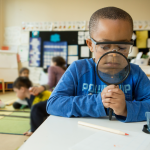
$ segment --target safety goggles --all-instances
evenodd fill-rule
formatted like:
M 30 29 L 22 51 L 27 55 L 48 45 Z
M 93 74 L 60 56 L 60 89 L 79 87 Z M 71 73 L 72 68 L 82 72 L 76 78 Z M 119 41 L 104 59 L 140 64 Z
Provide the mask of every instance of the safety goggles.
M 119 52 L 123 54 L 128 54 L 132 52 L 132 48 L 134 44 L 134 41 L 131 40 L 130 42 L 114 41 L 102 42 L 96 42 L 94 39 L 90 38 L 93 43 L 95 44 L 96 50 L 97 52 L 104 53 L 111 51 L 115 51 Z

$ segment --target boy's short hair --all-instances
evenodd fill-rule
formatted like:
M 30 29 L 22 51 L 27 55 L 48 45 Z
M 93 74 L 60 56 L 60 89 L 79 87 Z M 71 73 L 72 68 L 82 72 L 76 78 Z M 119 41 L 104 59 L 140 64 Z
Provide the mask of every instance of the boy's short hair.
M 133 33 L 133 21 L 131 16 L 125 11 L 119 8 L 115 7 L 106 7 L 101 9 L 100 9 L 93 13 L 90 19 L 89 26 L 89 32 L 91 37 L 94 30 L 95 31 L 97 27 L 98 23 L 100 19 L 109 19 L 116 20 L 116 19 L 123 20 L 127 20 L 131 25 L 131 29 Z
M 13 85 L 13 89 L 14 88 L 20 89 L 21 87 L 30 88 L 32 86 L 32 82 L 26 77 L 19 77 L 14 81 Z
M 24 67 L 20 69 L 19 74 L 23 74 L 21 73 L 26 70 L 29 72 L 30 72 L 28 68 Z

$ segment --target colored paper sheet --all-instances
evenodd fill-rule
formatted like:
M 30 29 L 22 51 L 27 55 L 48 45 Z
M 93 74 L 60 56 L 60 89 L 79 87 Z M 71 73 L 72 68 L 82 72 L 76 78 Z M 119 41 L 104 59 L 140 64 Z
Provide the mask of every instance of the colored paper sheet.
M 147 46 L 147 45 L 148 31 L 136 31 L 136 35 L 137 37 L 136 42 L 136 46 L 139 48 L 146 48 Z
M 68 48 L 68 53 L 69 57 L 71 55 L 77 56 L 78 54 L 78 46 L 76 45 L 69 45 Z
M 81 46 L 80 57 L 90 57 L 89 54 L 90 50 L 89 50 L 88 46 Z

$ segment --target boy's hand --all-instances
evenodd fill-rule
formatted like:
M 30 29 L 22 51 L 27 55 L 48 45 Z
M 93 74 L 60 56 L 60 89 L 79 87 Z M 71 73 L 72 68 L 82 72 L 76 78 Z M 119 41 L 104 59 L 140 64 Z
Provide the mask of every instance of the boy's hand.
M 103 104 L 105 108 L 111 108 L 113 109 L 115 114 L 118 115 L 125 116 L 125 117 L 127 116 L 127 112 L 126 105 L 125 96 L 122 90 L 120 89 L 118 88 L 120 87 L 113 85 L 109 85 L 111 86 L 107 86 L 106 89 L 105 87 L 101 94 Z
M 30 87 L 29 90 L 31 94 L 35 95 L 35 96 L 44 91 L 44 87 L 42 86 L 38 86 L 40 87 Z

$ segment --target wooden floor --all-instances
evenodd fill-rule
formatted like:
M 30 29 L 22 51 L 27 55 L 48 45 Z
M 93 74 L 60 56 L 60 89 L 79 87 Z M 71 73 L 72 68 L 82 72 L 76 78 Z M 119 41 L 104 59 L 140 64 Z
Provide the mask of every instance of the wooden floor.
M 1 91 L 0 94 L 0 100 L 1 100 L 5 103 L 10 102 L 8 101 L 15 100 L 16 99 L 17 101 L 17 98 L 16 93 L 12 91 L 13 92 L 8 92 L 6 91 L 4 95 Z
M 20 147 L 22 147 L 20 146 L 24 144 L 24 143 L 29 137 L 21 135 L 12 135 L 4 134 L 0 134 L 0 142 L 1 140 L 0 144 L 1 142 L 0 146 L 0 150 L 15 150 L 19 148 Z

